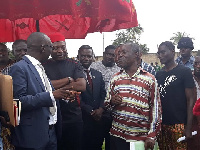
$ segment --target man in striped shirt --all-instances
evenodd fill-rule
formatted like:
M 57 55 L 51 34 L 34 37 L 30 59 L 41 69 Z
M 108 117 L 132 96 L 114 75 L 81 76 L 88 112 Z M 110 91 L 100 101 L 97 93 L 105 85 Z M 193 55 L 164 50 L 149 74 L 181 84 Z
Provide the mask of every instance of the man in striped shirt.
M 144 142 L 145 149 L 149 148 L 153 149 L 155 143 L 155 139 L 157 134 L 160 130 L 161 118 L 161 106 L 159 94 L 157 87 L 157 81 L 153 75 L 145 71 L 140 68 L 140 49 L 138 44 L 132 43 L 125 43 L 121 48 L 118 53 L 118 64 L 123 70 L 115 75 L 111 80 L 108 87 L 107 96 L 105 100 L 105 105 L 107 109 L 111 109 L 113 118 L 112 127 L 110 131 L 111 137 L 111 150 L 130 150 L 130 142 L 140 141 Z

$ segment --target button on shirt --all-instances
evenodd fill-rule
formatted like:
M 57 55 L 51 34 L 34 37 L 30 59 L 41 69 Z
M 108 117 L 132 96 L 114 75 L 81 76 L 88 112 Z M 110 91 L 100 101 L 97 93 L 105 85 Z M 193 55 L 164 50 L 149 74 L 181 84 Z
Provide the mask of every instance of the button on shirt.
M 140 68 L 131 78 L 124 70 L 114 75 L 110 82 L 110 86 L 108 88 L 107 92 L 107 96 L 105 100 L 105 107 L 108 109 L 113 110 L 112 116 L 113 118 L 112 127 L 110 131 L 111 135 L 121 138 L 129 142 L 136 140 L 138 141 L 142 140 L 146 140 L 147 137 L 151 138 L 155 138 L 160 130 L 161 124 L 161 105 L 159 93 L 157 86 L 156 78 L 151 74 L 145 71 Z M 122 96 L 122 104 L 115 106 L 110 103 L 111 98 L 115 94 Z
M 55 103 L 55 106 L 54 106 L 56 110 L 55 113 L 56 114 L 52 116 L 50 112 L 49 118 L 50 117 L 49 121 L 49 125 L 51 125 L 56 124 L 57 120 L 57 111 L 56 102 L 52 92 L 52 88 L 51 87 L 51 91 L 47 91 L 45 86 L 45 82 L 42 74 L 42 70 L 39 66 L 39 64 L 41 64 L 38 60 L 33 57 L 29 56 L 30 55 L 25 55 L 31 62 L 34 66 L 38 72 L 45 88 L 46 92 L 49 92 L 50 94 L 51 100 L 52 98 L 52 103 Z M 50 82 L 49 83 L 50 85 Z

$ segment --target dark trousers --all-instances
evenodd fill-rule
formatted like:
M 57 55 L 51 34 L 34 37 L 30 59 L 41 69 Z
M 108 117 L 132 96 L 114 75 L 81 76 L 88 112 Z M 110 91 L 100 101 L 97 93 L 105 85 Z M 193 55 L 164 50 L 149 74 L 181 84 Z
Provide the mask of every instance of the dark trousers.
M 83 137 L 83 149 L 81 150 L 102 150 L 103 139 L 102 121 L 88 120 L 84 120 Z
M 70 123 L 72 124 L 63 123 L 62 130 L 62 134 L 61 141 L 59 141 L 58 146 L 58 150 L 81 150 L 82 148 L 82 137 L 83 127 L 83 123 L 81 122 L 79 123 Z
M 104 116 L 102 117 L 103 125 L 103 136 L 105 139 L 105 150 L 110 150 L 110 132 L 109 134 L 110 130 L 110 129 L 112 125 L 112 120 L 111 116 L 110 116 L 106 115 L 108 116 Z
M 29 148 L 15 147 L 15 150 L 57 150 L 57 139 L 55 129 L 55 127 L 51 127 L 53 128 L 49 129 L 49 141 L 45 147 L 39 148 Z
M 110 149 L 113 150 L 130 150 L 130 143 L 125 141 L 125 140 L 122 139 L 114 136 L 111 136 L 110 139 Z

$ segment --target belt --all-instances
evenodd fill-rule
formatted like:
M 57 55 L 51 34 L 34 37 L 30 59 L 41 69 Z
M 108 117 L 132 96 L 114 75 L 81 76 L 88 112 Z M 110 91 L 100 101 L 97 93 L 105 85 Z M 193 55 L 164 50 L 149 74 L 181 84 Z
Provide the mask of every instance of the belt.
M 53 129 L 54 125 L 54 124 L 50 125 L 49 124 L 49 129 Z

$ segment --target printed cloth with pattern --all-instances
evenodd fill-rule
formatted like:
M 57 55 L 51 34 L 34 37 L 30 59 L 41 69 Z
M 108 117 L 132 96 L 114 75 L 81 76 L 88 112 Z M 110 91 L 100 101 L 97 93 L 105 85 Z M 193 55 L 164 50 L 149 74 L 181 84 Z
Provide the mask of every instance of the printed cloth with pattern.
M 194 56 L 191 56 L 188 61 L 184 64 L 182 61 L 182 56 L 178 56 L 180 57 L 176 57 L 178 58 L 175 60 L 177 64 L 184 65 L 185 67 L 189 67 L 193 72 L 194 68 L 193 65 L 195 60 Z
M 143 141 L 147 138 L 155 138 L 160 130 L 161 126 L 161 105 L 159 92 L 157 86 L 157 82 L 154 76 L 138 67 L 138 69 L 135 74 L 131 78 L 124 70 L 114 75 L 109 84 L 107 95 L 105 101 L 105 108 L 112 110 L 112 114 L 113 118 L 112 127 L 110 131 L 111 135 L 121 138 L 129 142 L 135 140 L 139 141 Z M 121 105 L 115 106 L 110 104 L 111 96 L 115 94 L 118 94 L 123 97 L 122 102 L 126 105 Z

